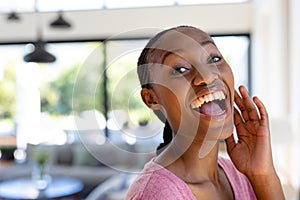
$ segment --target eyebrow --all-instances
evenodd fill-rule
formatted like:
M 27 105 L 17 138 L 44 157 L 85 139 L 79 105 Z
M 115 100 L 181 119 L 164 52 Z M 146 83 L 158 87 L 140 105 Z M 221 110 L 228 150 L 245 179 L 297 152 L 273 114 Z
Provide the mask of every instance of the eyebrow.
M 206 40 L 200 43 L 201 46 L 205 46 L 209 44 L 213 44 L 215 46 L 217 45 L 213 42 L 215 41 L 210 40 Z
M 164 63 L 165 59 L 170 55 L 175 53 L 178 52 L 182 51 L 182 49 L 174 49 L 176 50 L 168 51 L 163 55 L 162 59 L 162 63 Z M 215 46 L 217 45 L 213 42 L 215 41 L 209 40 L 204 40 L 206 41 L 202 41 L 200 44 L 201 47 L 202 45 L 202 47 L 207 45 L 212 44 Z
M 176 53 L 174 52 L 182 51 L 179 49 L 172 51 L 167 51 L 162 57 L 162 65 L 164 63 L 166 58 L 170 55 Z

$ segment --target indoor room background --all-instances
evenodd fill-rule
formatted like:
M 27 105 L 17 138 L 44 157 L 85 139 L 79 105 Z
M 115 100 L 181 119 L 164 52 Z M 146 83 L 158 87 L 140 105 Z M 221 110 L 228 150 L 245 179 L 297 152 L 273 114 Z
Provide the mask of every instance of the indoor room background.
M 27 152 L 28 145 L 45 144 L 63 146 L 77 143 L 88 149 L 89 153 L 105 165 L 112 165 L 115 170 L 124 169 L 140 169 L 162 139 L 162 125 L 144 105 L 139 97 L 139 84 L 135 69 L 139 54 L 151 36 L 164 29 L 180 25 L 190 25 L 198 27 L 211 34 L 220 50 L 233 69 L 237 87 L 242 84 L 246 86 L 252 95 L 258 95 L 265 104 L 269 113 L 275 166 L 282 181 L 288 199 L 297 199 L 299 195 L 300 181 L 300 88 L 300 71 L 298 58 L 300 54 L 300 2 L 296 0 L 259 0 L 213 1 L 207 1 L 177 0 L 141 2 L 137 1 L 120 1 L 88 0 L 82 1 L 54 0 L 25 0 L 0 1 L 0 150 L 1 160 L 5 160 L 4 151 L 8 145 L 14 147 L 14 162 L 18 165 L 24 165 L 28 157 Z M 141 154 L 124 166 L 125 159 L 108 155 L 111 151 L 104 151 L 97 155 L 94 145 L 103 145 L 108 139 L 113 146 L 128 148 Z M 45 62 L 26 61 L 25 57 L 39 44 L 43 44 L 45 49 L 55 57 Z M 50 25 L 58 16 L 62 17 L 69 23 L 62 25 Z M 86 162 L 84 156 L 73 157 L 71 163 L 81 164 Z M 7 164 L 0 164 L 0 181 L 11 178 L 1 171 Z M 95 188 L 98 182 L 92 182 L 88 192 Z M 83 136 L 85 131 L 93 131 L 92 135 L 87 137 Z M 79 151 L 77 147 L 72 149 L 73 154 Z M 101 135 L 94 132 L 100 129 Z M 92 140 L 93 147 L 89 146 Z

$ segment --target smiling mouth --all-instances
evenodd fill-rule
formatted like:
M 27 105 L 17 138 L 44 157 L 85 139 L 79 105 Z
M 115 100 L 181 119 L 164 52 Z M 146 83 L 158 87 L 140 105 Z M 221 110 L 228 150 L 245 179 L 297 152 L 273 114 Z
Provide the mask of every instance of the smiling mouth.
M 214 116 L 218 116 L 223 115 L 226 111 L 226 101 L 225 103 L 226 95 L 221 91 L 216 91 L 197 98 L 191 103 L 191 108 L 196 111 L 201 113 L 202 114 L 213 117 Z

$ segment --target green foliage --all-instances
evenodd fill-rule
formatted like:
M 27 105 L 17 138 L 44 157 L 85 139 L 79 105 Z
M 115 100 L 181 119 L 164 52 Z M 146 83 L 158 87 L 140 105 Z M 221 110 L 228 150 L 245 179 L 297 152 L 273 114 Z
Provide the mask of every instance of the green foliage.
M 77 72 L 79 67 L 80 66 L 76 65 L 70 68 L 69 68 L 60 75 L 57 80 L 52 83 L 50 83 L 50 86 L 56 90 L 58 94 L 57 104 L 56 105 L 56 109 L 55 109 L 57 114 L 70 114 L 72 110 L 72 94 Z
M 75 66 L 65 70 L 55 81 L 49 83 L 47 82 L 43 83 L 40 88 L 41 96 L 41 108 L 42 112 L 47 112 L 53 114 L 60 115 L 67 114 L 71 113 L 72 105 L 71 106 L 72 91 L 76 74 L 77 70 L 77 66 Z
M 103 106 L 104 102 L 103 93 L 104 95 L 103 89 L 104 85 L 103 84 L 103 69 L 101 65 L 96 63 L 91 63 L 87 66 L 83 66 L 78 73 L 76 78 L 76 82 L 74 86 L 73 97 L 73 112 L 77 113 L 81 113 L 82 111 L 95 109 L 101 111 L 99 112 L 104 112 Z
M 148 116 L 149 109 L 145 105 L 142 101 L 140 94 L 140 88 L 139 81 L 137 76 L 136 67 L 136 62 L 137 58 L 132 58 L 134 57 L 130 56 L 121 58 L 115 62 L 110 66 L 108 71 L 109 79 L 108 89 L 110 100 L 111 110 L 122 109 L 120 110 L 125 110 L 128 115 L 130 123 L 137 127 L 140 123 L 147 124 L 150 120 L 150 116 Z
M 51 155 L 51 146 L 37 145 L 32 145 L 30 150 L 32 155 L 31 155 L 34 162 L 39 165 L 44 165 L 48 163 Z
M 141 107 L 141 103 L 139 93 L 140 88 L 136 72 L 136 68 L 135 63 L 132 62 L 136 60 L 126 59 L 120 59 L 111 66 L 109 67 L 108 74 L 109 81 L 108 88 L 109 96 L 110 96 L 113 107 L 112 109 L 135 109 Z
M 94 79 L 90 77 L 94 75 L 93 71 L 88 74 L 84 74 L 82 71 L 79 71 L 81 66 L 78 64 L 72 67 L 68 68 L 60 74 L 58 78 L 52 82 L 43 84 L 40 89 L 41 93 L 41 106 L 42 112 L 47 112 L 53 115 L 67 115 L 73 113 L 79 114 L 81 112 L 85 110 L 89 110 L 94 108 L 98 108 L 103 104 L 101 91 L 101 85 L 94 94 L 90 94 L 90 85 L 94 84 L 90 82 Z M 80 80 L 81 77 L 85 77 L 85 81 Z M 74 93 L 74 89 L 76 89 L 76 93 Z M 77 106 L 74 108 L 74 104 Z M 78 73 L 80 72 L 80 76 Z M 99 66 L 96 67 L 100 68 Z
M 15 110 L 16 92 L 16 88 L 15 73 L 15 69 L 13 64 L 7 64 L 9 65 L 5 66 L 2 79 L 0 81 L 0 118 L 8 119 L 8 118 L 12 119 L 15 114 Z

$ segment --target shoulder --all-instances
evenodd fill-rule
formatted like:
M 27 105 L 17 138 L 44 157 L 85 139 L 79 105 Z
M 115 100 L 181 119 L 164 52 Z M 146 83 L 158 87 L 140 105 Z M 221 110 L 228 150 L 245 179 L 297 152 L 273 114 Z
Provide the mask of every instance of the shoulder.
M 157 199 L 172 200 L 176 199 L 180 200 L 189 199 L 194 199 L 187 185 L 180 179 L 172 173 L 166 169 L 152 161 L 150 161 L 145 167 L 142 173 L 138 177 L 130 187 L 126 199 L 132 199 L 136 200 L 141 199 Z M 190 196 L 192 198 L 186 198 Z
M 255 194 L 250 182 L 246 176 L 237 170 L 231 160 L 225 158 L 219 157 L 218 160 L 219 165 L 223 170 L 226 175 L 229 182 L 233 190 L 235 197 L 235 199 L 242 199 L 244 200 L 245 198 L 251 200 L 256 199 Z

